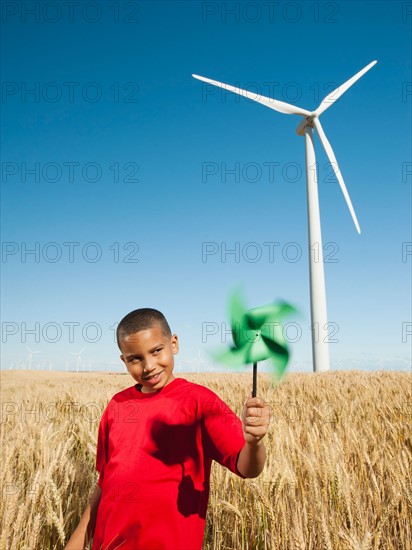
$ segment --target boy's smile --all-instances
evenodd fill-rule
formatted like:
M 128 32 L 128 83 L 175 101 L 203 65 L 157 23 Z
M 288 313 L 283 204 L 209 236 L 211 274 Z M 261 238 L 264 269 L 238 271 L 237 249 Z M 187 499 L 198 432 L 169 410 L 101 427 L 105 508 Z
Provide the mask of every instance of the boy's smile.
M 138 383 L 142 385 L 141 389 L 143 393 L 153 392 L 159 390 L 171 382 L 174 378 L 173 374 L 174 362 L 174 355 L 178 353 L 178 339 L 177 335 L 165 336 L 160 326 L 157 324 L 152 327 L 127 336 L 121 342 L 122 360 L 125 364 L 129 373 Z

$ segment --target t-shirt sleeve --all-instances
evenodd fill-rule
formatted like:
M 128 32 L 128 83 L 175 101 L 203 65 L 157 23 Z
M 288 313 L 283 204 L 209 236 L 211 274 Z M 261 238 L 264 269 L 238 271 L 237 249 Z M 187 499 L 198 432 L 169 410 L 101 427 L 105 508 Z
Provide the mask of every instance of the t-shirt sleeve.
M 108 460 L 108 428 L 106 410 L 105 410 L 101 418 L 98 432 L 98 436 L 96 456 L 96 469 L 99 473 L 98 485 L 101 489 L 104 477 L 104 472 L 105 466 Z
M 202 425 L 204 430 L 205 446 L 206 453 L 214 460 L 221 464 L 240 477 L 245 478 L 237 469 L 237 462 L 238 456 L 245 443 L 245 440 L 243 432 L 242 423 L 238 416 L 232 411 L 228 405 L 215 394 L 211 390 L 209 395 L 201 404 L 201 411 Z

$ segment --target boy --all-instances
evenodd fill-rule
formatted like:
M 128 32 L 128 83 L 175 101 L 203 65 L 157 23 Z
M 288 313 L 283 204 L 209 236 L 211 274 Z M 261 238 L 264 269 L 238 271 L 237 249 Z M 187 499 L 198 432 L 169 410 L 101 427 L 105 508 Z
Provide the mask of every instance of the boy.
M 116 394 L 105 409 L 99 426 L 96 463 L 100 476 L 88 505 L 64 550 L 82 550 L 94 533 L 92 550 L 198 550 L 202 549 L 209 492 L 209 479 L 212 460 L 216 460 L 242 478 L 257 477 L 265 467 L 266 451 L 262 439 L 267 431 L 269 423 L 269 409 L 261 399 L 249 397 L 243 407 L 242 422 L 216 394 L 207 388 L 173 376 L 174 355 L 178 353 L 178 336 L 172 333 L 164 315 L 155 309 L 144 308 L 130 312 L 117 326 L 117 340 L 121 353 L 121 359 L 137 384 Z

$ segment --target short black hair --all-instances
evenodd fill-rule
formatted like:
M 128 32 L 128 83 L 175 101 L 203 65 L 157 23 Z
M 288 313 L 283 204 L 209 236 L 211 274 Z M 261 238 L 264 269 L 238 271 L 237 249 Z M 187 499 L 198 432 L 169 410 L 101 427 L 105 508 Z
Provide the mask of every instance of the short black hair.
M 118 347 L 121 351 L 120 342 L 128 336 L 135 333 L 152 328 L 156 325 L 160 327 L 164 336 L 168 337 L 172 335 L 170 327 L 164 315 L 158 310 L 150 308 L 141 308 L 133 311 L 126 315 L 120 322 L 117 328 L 116 334 Z

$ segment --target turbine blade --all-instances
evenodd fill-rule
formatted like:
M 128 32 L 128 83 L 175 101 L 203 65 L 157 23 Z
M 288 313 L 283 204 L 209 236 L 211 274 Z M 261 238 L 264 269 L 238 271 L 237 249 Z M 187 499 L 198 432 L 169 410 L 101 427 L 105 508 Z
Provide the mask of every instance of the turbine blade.
M 344 196 L 350 212 L 356 228 L 359 234 L 361 233 L 360 227 L 349 195 L 338 165 L 337 161 L 332 148 L 324 132 L 319 119 L 313 118 L 313 123 L 316 129 L 322 144 L 335 172 L 336 178 L 337 178 Z
M 296 106 L 277 100 L 273 99 L 245 90 L 223 83 L 193 74 L 192 76 L 197 79 L 224 89 L 248 98 L 264 105 L 265 106 L 282 113 L 289 114 L 296 114 L 304 116 L 310 116 L 311 112 Z
M 360 71 L 342 85 L 333 91 L 324 98 L 318 108 L 314 112 L 314 116 L 319 116 L 337 100 L 344 93 L 360 78 L 370 69 L 378 62 L 375 60 L 370 63 Z

